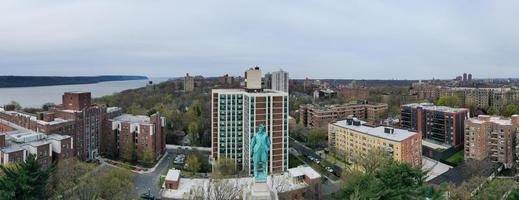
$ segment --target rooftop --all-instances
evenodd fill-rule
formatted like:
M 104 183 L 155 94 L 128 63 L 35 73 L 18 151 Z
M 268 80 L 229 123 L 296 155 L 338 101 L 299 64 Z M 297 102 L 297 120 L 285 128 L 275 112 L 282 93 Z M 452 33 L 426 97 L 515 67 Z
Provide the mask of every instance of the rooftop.
M 468 120 L 472 123 L 478 124 L 482 124 L 486 122 L 489 122 L 494 123 L 500 125 L 513 125 L 511 118 L 504 118 L 496 116 L 483 115 L 479 115 L 479 116 L 475 118 L 471 118 Z
M 355 103 L 349 102 L 351 103 L 339 104 L 324 105 L 314 104 L 306 104 L 306 106 L 307 106 L 321 110 L 325 111 L 328 110 L 339 108 L 349 107 L 358 106 L 387 106 L 387 104 L 381 103 L 367 104 L 359 103 Z
M 426 139 L 422 139 L 422 145 L 433 149 L 440 150 L 438 149 L 445 150 L 450 148 L 452 147 L 446 144 L 441 144 L 435 141 Z
M 250 95 L 254 96 L 255 95 L 260 96 L 263 94 L 286 94 L 286 92 L 278 91 L 277 90 L 263 89 L 262 91 L 258 92 L 248 92 L 244 89 L 214 89 L 213 88 L 212 93 L 241 93 Z
M 49 134 L 51 135 L 47 135 L 48 140 L 49 139 L 56 140 L 61 140 L 70 138 L 71 136 L 66 135 L 54 134 Z
M 438 111 L 445 112 L 461 112 L 468 111 L 468 109 L 464 108 L 454 108 L 443 106 L 435 106 L 434 104 L 430 103 L 414 103 L 410 104 L 402 105 L 405 106 L 413 108 L 422 108 L 428 110 Z
M 270 187 L 274 187 L 281 192 L 291 191 L 303 188 L 309 186 L 305 182 L 292 178 L 305 175 L 313 179 L 322 177 L 317 172 L 310 167 L 306 166 L 300 166 L 300 167 L 288 169 L 288 173 L 282 174 L 271 175 L 267 177 L 267 185 Z M 175 178 L 179 178 L 179 184 L 177 190 L 169 189 L 164 189 L 161 195 L 162 197 L 176 199 L 188 199 L 188 197 L 193 191 L 200 190 L 207 192 L 209 186 L 215 184 L 212 179 L 192 178 L 180 178 L 180 171 L 173 169 L 168 171 L 166 178 L 166 180 L 175 180 Z M 247 188 L 254 183 L 254 177 L 244 177 L 242 178 L 237 178 L 223 179 L 220 181 L 224 181 L 228 184 L 232 184 L 237 188 Z M 276 187 L 278 185 L 283 187 Z
M 119 121 L 124 122 L 137 123 L 141 124 L 150 123 L 150 117 L 142 115 L 134 115 L 128 114 L 124 114 L 114 118 L 113 117 L 113 121 Z
M 1 107 L 0 108 L 0 112 L 6 113 L 6 114 L 14 116 L 22 116 L 26 118 L 28 118 L 32 121 L 36 121 L 38 124 L 45 125 L 53 125 L 69 122 L 69 120 L 65 120 L 60 118 L 54 118 L 54 120 L 50 122 L 47 122 L 42 120 L 38 120 L 36 116 L 26 113 L 14 111 L 4 111 L 6 110 Z
M 453 167 L 427 157 L 423 156 L 422 159 L 422 170 L 428 172 L 428 176 L 426 180 L 427 181 L 431 180 L 445 173 Z
M 178 181 L 178 180 L 180 176 L 181 171 L 179 170 L 174 169 L 170 169 L 168 172 L 166 177 L 165 180 L 170 181 Z
M 111 112 L 121 111 L 121 108 L 117 107 L 107 107 L 107 113 L 113 113 Z
M 347 120 L 341 120 L 343 121 L 338 121 L 333 124 L 340 127 L 341 127 L 350 129 L 359 132 L 373 136 L 385 139 L 399 142 L 417 134 L 416 132 L 412 132 L 407 130 L 394 128 L 394 132 L 392 133 L 385 133 L 385 129 L 386 127 L 381 126 L 375 127 L 365 126 L 366 122 L 362 121 L 360 126 L 352 125 L 354 124 L 350 125 L 347 124 Z
M 455 167 L 450 169 L 446 172 L 430 180 L 429 182 L 436 185 L 440 185 L 442 183 L 450 183 L 458 186 L 472 178 L 477 176 L 488 177 L 499 170 L 502 166 L 502 164 L 492 162 L 488 160 L 479 161 L 475 160 L 466 160 L 465 162 Z
M 311 179 L 314 179 L 321 178 L 321 175 L 311 168 L 312 167 L 306 166 L 299 166 L 299 167 L 288 169 L 289 174 L 293 177 L 297 177 L 305 175 L 306 176 Z

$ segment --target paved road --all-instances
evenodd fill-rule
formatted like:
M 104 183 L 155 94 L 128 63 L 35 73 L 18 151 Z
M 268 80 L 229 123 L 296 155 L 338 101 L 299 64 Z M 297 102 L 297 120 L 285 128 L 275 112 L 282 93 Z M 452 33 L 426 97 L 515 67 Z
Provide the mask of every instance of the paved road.
M 323 159 L 318 155 L 317 155 L 313 149 L 311 149 L 303 144 L 292 138 L 290 138 L 290 143 L 289 143 L 292 148 L 296 149 L 296 150 L 304 155 L 306 160 L 306 156 L 311 156 L 315 158 L 317 158 L 322 161 Z M 334 170 L 334 174 L 340 176 L 342 173 L 342 168 L 336 165 L 331 165 L 332 169 Z
M 291 138 L 290 145 L 293 148 L 304 155 L 305 155 L 305 157 L 302 162 L 308 163 L 312 163 L 314 161 L 309 160 L 306 156 L 311 156 L 320 159 L 318 160 L 322 160 L 322 158 L 316 154 L 313 150 L 307 147 L 303 144 Z M 329 195 L 334 194 L 339 191 L 340 187 L 340 181 L 334 181 L 330 179 L 326 176 L 325 176 L 327 181 L 323 184 L 323 194 L 325 195 Z M 336 169 L 333 170 L 340 170 L 341 173 L 342 171 L 341 167 L 336 166 L 331 166 Z
M 137 192 L 138 196 L 149 191 L 147 190 L 150 189 L 152 195 L 156 196 L 154 197 L 159 197 L 159 193 L 160 189 L 158 185 L 158 183 L 163 172 L 167 170 L 169 163 L 170 160 L 174 159 L 174 151 L 172 150 L 168 150 L 168 154 L 166 156 L 153 172 L 144 174 L 134 173 L 134 177 L 133 177 L 135 188 Z
M 161 176 L 166 170 L 169 170 L 168 167 L 170 160 L 174 160 L 175 157 L 179 154 L 188 154 L 191 150 L 185 149 L 172 148 L 168 145 L 167 150 L 168 154 L 158 165 L 153 172 L 140 174 L 141 173 L 134 173 L 134 178 L 133 178 L 137 193 L 140 195 L 146 193 L 150 190 L 152 195 L 156 197 L 160 197 L 159 193 L 161 189 L 158 184 Z M 198 151 L 207 156 L 209 156 L 210 152 L 202 151 Z

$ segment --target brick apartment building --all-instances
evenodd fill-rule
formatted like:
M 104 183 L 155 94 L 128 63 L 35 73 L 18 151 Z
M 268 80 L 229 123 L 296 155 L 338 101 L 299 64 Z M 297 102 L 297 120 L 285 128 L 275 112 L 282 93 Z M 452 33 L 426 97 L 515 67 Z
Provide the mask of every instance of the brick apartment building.
M 152 154 L 154 160 L 159 158 L 165 151 L 165 133 L 164 135 L 165 118 L 161 117 L 159 113 L 157 113 L 149 117 L 147 116 L 136 116 L 127 114 L 123 114 L 108 120 L 109 127 L 103 133 L 103 142 L 104 144 L 102 150 L 106 155 L 122 158 L 126 160 L 131 160 L 132 150 L 129 148 L 134 147 L 136 151 L 138 159 L 142 159 L 141 154 L 142 156 L 147 148 Z
M 458 150 L 462 149 L 464 142 L 465 120 L 468 114 L 468 110 L 463 108 L 459 109 L 441 106 L 435 106 L 429 103 L 423 103 L 419 104 L 415 103 L 401 106 L 401 128 L 421 133 L 423 140 L 423 152 L 426 156 L 437 159 L 442 159 L 452 155 Z M 442 149 L 440 153 L 439 149 Z
M 76 156 L 82 160 L 94 160 L 100 153 L 100 138 L 102 133 L 103 121 L 107 108 L 103 106 L 91 105 L 91 93 L 87 92 L 66 92 L 62 97 L 63 100 L 62 105 L 57 106 L 49 109 L 49 112 L 54 113 L 56 117 L 72 122 L 73 126 L 73 131 L 70 133 L 64 133 L 73 137 L 75 142 Z
M 246 83 L 246 89 L 212 89 L 212 105 L 211 132 L 212 137 L 211 154 L 213 159 L 217 160 L 221 157 L 226 157 L 235 160 L 237 164 L 237 170 L 248 174 L 252 173 L 252 163 L 250 151 L 250 138 L 252 138 L 260 125 L 264 125 L 265 129 L 271 140 L 270 157 L 267 167 L 269 173 L 280 173 L 288 170 L 288 93 L 280 91 L 268 90 L 263 90 L 261 82 L 261 70 L 258 68 L 251 68 L 245 73 Z
M 465 146 L 464 151 L 465 155 L 465 159 L 483 160 L 488 159 L 494 162 L 503 163 L 506 168 L 511 168 L 516 160 L 514 152 L 516 151 L 514 143 L 519 133 L 519 115 L 515 115 L 510 118 L 494 117 L 484 115 L 480 115 L 476 118 L 471 118 L 467 120 L 465 134 Z
M 513 88 L 480 88 L 458 87 L 449 87 L 429 85 L 425 84 L 426 85 L 420 85 L 413 88 L 409 93 L 417 95 L 418 99 L 433 101 L 433 102 L 444 96 L 455 96 L 459 98 L 464 107 L 476 107 L 486 109 L 490 107 L 494 107 L 501 108 L 511 103 L 519 103 L 519 89 Z
M 372 126 L 355 118 L 348 118 L 348 119 L 329 124 L 328 133 L 328 137 L 329 147 L 335 150 L 340 155 L 351 162 L 354 163 L 357 158 L 362 156 L 366 156 L 371 149 L 376 148 L 380 148 L 386 150 L 391 156 L 395 160 L 408 163 L 418 167 L 422 166 L 422 138 L 421 133 L 414 132 L 406 130 L 379 126 Z
M 299 111 L 302 122 L 305 127 L 327 127 L 329 123 L 332 123 L 337 121 L 346 119 L 349 116 L 351 116 L 366 120 L 370 123 L 374 124 L 378 124 L 387 117 L 388 105 L 380 103 L 378 104 L 367 104 L 363 102 L 358 103 L 351 103 L 340 105 L 330 105 L 322 106 L 311 104 L 301 105 Z
M 74 156 L 73 139 L 69 136 L 58 135 L 56 134 L 46 135 L 42 133 L 15 131 L 0 134 L 0 164 L 6 164 L 25 161 L 28 155 L 32 154 L 36 155 L 38 162 L 45 167 L 49 167 L 52 162 L 58 162 L 64 159 Z
M 124 144 L 113 144 L 110 142 L 117 142 L 109 137 L 103 137 L 103 133 L 113 133 L 112 125 L 110 120 L 123 114 L 120 108 L 100 106 L 92 104 L 91 95 L 89 92 L 67 92 L 62 97 L 62 104 L 51 108 L 46 112 L 41 112 L 34 115 L 21 112 L 15 111 L 13 106 L 8 106 L 0 107 L 0 124 L 5 123 L 11 123 L 21 127 L 38 133 L 65 135 L 73 137 L 73 146 L 75 156 L 82 160 L 92 160 L 101 154 L 101 145 L 106 145 L 105 150 L 112 146 L 122 145 Z M 148 145 L 152 145 L 154 157 L 164 153 L 165 147 L 165 137 L 163 129 L 164 119 L 156 116 L 151 116 L 151 124 L 161 124 L 160 128 L 154 127 L 156 130 L 146 129 L 155 134 L 152 139 L 143 138 L 143 141 L 151 141 Z M 9 130 L 5 124 L 0 128 Z M 106 141 L 101 141 L 106 138 Z

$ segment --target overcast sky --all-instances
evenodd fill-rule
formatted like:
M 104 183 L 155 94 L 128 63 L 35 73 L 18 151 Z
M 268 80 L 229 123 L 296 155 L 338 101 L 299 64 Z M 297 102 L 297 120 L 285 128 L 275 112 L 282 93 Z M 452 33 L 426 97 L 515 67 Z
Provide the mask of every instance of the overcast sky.
M 29 0 L 0 0 L 0 75 L 82 75 L 125 74 L 170 77 L 181 76 L 186 73 L 214 76 L 225 74 L 241 75 L 246 68 L 258 65 L 266 71 L 273 71 L 281 68 L 290 72 L 292 78 L 416 79 L 452 78 L 464 72 L 471 72 L 475 78 L 498 77 L 519 77 L 519 1 L 488 1 L 472 0 L 418 1 L 348 0 L 282 1 L 184 0 L 180 1 L 168 0 L 139 1 L 123 0 L 57 0 L 53 1 Z

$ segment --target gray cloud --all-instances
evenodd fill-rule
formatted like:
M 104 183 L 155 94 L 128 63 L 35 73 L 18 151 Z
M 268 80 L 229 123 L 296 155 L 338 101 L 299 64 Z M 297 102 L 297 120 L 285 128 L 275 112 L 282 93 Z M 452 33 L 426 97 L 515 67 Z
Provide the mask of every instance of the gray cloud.
M 238 75 L 249 66 L 258 65 L 267 70 L 284 69 L 290 71 L 292 77 L 302 78 L 307 77 L 315 78 L 400 79 L 451 78 L 464 72 L 471 72 L 476 77 L 519 77 L 519 23 L 516 9 L 519 5 L 518 1 L 436 1 L 432 2 L 412 1 L 300 1 L 296 2 L 278 1 L 117 1 L 94 0 L 90 1 L 26 1 L 4 0 L 0 9 L 0 74 L 45 75 L 142 74 L 152 76 L 180 76 L 186 73 L 214 76 L 228 73 Z

